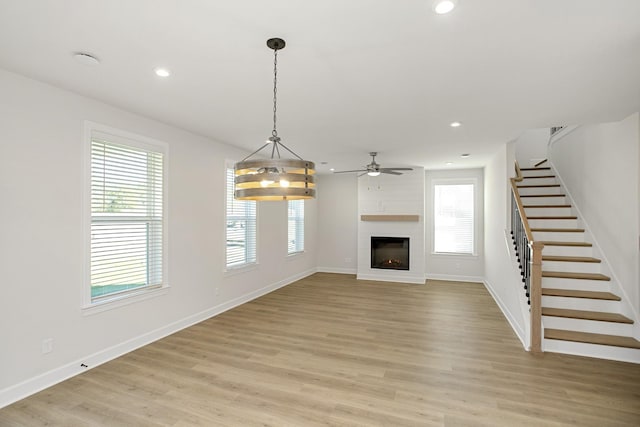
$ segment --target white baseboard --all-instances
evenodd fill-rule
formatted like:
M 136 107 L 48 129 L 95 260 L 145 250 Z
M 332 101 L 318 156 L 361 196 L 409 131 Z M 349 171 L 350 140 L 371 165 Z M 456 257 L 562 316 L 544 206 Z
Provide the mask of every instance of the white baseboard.
M 511 312 L 508 308 L 499 297 L 497 293 L 496 293 L 491 285 L 486 279 L 482 281 L 485 287 L 491 295 L 512 328 L 521 342 L 525 350 L 529 351 L 530 347 L 526 342 L 526 336 L 525 332 L 518 324 L 515 320 L 515 318 Z
M 444 274 L 425 274 L 425 279 L 438 280 L 450 281 L 469 282 L 475 282 L 482 283 L 484 279 L 483 277 L 477 276 L 450 275 Z
M 357 269 L 355 268 L 344 268 L 322 267 L 317 267 L 317 272 L 329 273 L 348 274 L 353 275 L 357 274 Z
M 186 328 L 271 292 L 294 282 L 315 273 L 317 269 L 310 269 L 221 304 L 174 322 L 162 327 L 69 363 L 12 386 L 0 390 L 0 409 L 8 405 L 97 366 Z

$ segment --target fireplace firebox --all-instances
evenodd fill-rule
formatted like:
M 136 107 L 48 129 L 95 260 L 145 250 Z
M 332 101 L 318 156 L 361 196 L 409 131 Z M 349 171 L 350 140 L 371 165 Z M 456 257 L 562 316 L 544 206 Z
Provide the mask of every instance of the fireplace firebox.
M 377 237 L 371 236 L 371 268 L 384 269 L 405 270 L 409 270 L 409 238 L 397 237 Z

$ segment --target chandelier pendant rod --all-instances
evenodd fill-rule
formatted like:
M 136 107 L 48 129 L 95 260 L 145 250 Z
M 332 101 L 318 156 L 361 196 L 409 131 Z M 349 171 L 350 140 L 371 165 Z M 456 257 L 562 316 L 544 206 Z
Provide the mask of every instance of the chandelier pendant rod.
M 250 154 L 240 161 L 243 162 L 245 161 L 262 150 L 266 147 L 271 144 L 271 142 L 267 142 L 261 147 Z
M 294 156 L 298 158 L 299 160 L 303 160 L 302 158 L 286 146 L 282 143 L 280 142 L 277 144 L 281 146 Z

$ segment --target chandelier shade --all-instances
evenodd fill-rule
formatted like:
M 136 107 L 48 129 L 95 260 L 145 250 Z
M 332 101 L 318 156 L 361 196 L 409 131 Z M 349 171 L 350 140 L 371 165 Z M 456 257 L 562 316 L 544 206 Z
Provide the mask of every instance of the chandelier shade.
M 276 129 L 277 97 L 277 51 L 285 47 L 284 39 L 272 38 L 267 41 L 267 46 L 274 51 L 273 123 L 272 134 L 264 145 L 241 161 L 235 164 L 235 185 L 234 198 L 238 200 L 272 201 L 310 199 L 315 198 L 315 166 L 313 162 L 304 160 L 282 143 Z M 271 150 L 271 158 L 250 159 L 268 146 Z M 288 152 L 296 158 L 290 159 L 281 159 L 281 152 Z
M 295 159 L 261 159 L 238 162 L 235 166 L 235 198 L 239 200 L 253 200 L 268 201 L 289 200 L 310 199 L 315 197 L 315 167 L 313 162 Z

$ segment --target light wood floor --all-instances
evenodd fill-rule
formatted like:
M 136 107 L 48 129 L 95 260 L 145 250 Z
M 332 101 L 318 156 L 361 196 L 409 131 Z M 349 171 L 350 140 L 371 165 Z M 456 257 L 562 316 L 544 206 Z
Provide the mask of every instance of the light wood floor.
M 526 353 L 485 288 L 479 284 L 431 281 L 426 285 L 357 281 L 351 275 L 317 274 L 126 355 L 0 410 L 0 426 L 188 426 L 193 425 L 222 426 L 379 426 L 640 426 L 640 366 L 636 365 L 554 354 L 536 356 Z

